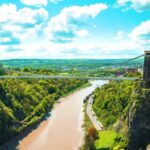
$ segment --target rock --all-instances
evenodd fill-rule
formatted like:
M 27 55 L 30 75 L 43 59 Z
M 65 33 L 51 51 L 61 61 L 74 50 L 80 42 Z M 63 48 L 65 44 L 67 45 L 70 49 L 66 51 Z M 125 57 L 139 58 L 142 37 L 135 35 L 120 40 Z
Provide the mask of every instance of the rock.
M 139 87 L 139 89 L 137 93 L 134 101 L 130 108 L 129 113 L 130 114 L 128 119 L 129 125 L 129 141 L 128 150 L 146 150 L 147 145 L 150 143 L 150 89 L 142 88 Z M 150 148 L 148 149 L 150 150 Z

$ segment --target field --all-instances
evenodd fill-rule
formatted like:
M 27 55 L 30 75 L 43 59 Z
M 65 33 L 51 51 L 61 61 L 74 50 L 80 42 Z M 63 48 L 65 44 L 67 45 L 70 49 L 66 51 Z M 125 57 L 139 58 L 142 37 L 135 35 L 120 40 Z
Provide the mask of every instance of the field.
M 118 134 L 114 131 L 110 130 L 105 130 L 107 131 L 100 131 L 99 133 L 99 137 L 100 137 L 96 142 L 96 149 L 101 150 L 108 150 L 113 147 L 114 143 L 115 143 L 115 139 L 117 135 Z

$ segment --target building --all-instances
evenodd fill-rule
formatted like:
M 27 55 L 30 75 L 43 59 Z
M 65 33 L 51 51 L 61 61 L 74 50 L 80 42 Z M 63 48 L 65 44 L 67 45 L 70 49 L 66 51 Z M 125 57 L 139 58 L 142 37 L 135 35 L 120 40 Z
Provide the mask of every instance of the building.
M 138 68 L 126 68 L 125 73 L 126 71 L 126 75 L 127 74 L 137 73 L 138 72 Z

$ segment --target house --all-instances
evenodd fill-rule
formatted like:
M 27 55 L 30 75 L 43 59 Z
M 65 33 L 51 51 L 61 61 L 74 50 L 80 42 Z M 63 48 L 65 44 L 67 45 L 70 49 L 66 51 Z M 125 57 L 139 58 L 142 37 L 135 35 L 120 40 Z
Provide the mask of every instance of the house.
M 128 68 L 125 70 L 126 74 L 135 73 L 139 72 L 138 71 L 138 69 L 136 68 Z

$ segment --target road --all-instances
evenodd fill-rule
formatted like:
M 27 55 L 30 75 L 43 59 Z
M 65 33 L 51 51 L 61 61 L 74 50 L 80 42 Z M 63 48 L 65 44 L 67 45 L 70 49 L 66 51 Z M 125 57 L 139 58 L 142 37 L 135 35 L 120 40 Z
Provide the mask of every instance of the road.
M 93 100 L 92 96 L 91 96 L 88 101 L 87 108 L 86 110 L 87 114 L 92 122 L 94 126 L 98 131 L 103 130 L 103 126 L 102 125 L 98 120 L 93 110 L 92 109 Z

